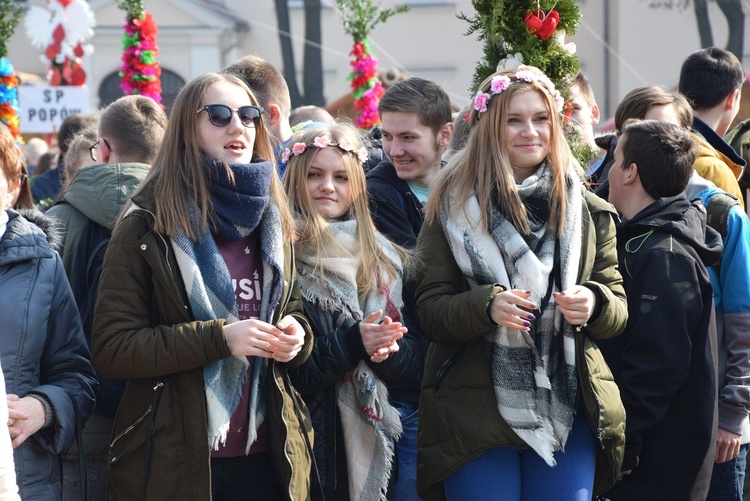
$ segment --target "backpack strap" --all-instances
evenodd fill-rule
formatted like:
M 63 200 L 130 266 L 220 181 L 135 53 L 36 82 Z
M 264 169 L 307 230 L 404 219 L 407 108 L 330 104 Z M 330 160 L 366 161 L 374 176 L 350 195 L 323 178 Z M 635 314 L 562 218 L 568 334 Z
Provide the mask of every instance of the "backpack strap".
M 711 195 L 706 204 L 707 218 L 707 225 L 719 232 L 722 237 L 726 236 L 728 229 L 728 221 L 730 213 L 733 207 L 740 205 L 738 199 L 734 196 L 725 192 L 716 192 Z

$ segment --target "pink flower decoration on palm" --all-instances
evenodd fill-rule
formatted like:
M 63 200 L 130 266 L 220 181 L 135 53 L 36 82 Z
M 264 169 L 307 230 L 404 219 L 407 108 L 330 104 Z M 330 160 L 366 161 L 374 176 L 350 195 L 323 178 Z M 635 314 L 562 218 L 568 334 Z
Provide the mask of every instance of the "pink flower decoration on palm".
M 473 105 L 474 109 L 482 113 L 487 111 L 487 101 L 491 98 L 490 94 L 480 92 L 476 96 L 474 100 L 474 104 Z
M 299 155 L 305 152 L 307 147 L 305 143 L 302 143 L 298 142 L 293 145 L 292 149 L 292 153 L 295 155 Z
M 324 148 L 330 145 L 331 142 L 329 137 L 325 136 L 319 136 L 314 139 L 314 146 L 318 148 Z

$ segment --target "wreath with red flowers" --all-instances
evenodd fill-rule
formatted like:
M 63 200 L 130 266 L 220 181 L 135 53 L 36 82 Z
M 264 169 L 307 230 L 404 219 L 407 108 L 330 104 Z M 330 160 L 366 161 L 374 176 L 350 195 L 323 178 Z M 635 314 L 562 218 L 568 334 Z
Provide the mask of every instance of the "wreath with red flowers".
M 408 10 L 407 6 L 402 6 L 395 9 L 385 9 L 372 4 L 372 0 L 337 0 L 340 15 L 345 32 L 354 38 L 354 46 L 349 56 L 353 58 L 350 62 L 352 70 L 347 79 L 352 89 L 352 94 L 355 99 L 355 108 L 359 113 L 355 120 L 357 126 L 363 129 L 368 129 L 380 123 L 380 118 L 377 110 L 380 99 L 384 93 L 384 89 L 377 74 L 378 61 L 372 54 L 367 37 L 375 25 L 386 20 L 394 14 Z
M 127 12 L 127 21 L 124 27 L 124 33 L 122 41 L 123 52 L 121 68 L 119 74 L 121 78 L 120 87 L 126 95 L 143 95 L 151 98 L 158 103 L 161 103 L 161 69 L 157 60 L 158 46 L 156 41 L 158 30 L 152 14 L 146 11 L 144 5 L 144 0 L 125 0 L 118 2 L 118 7 Z

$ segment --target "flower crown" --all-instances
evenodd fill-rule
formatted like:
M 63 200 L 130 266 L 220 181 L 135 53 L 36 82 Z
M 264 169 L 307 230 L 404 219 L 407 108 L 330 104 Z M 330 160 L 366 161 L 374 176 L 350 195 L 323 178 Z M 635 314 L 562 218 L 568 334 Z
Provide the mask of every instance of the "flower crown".
M 313 147 L 321 149 L 331 146 L 336 147 L 345 152 L 355 155 L 361 163 L 365 163 L 368 159 L 368 153 L 365 147 L 357 149 L 346 139 L 342 139 L 337 142 L 332 140 L 326 135 L 315 137 L 312 146 L 302 142 L 297 142 L 293 144 L 292 148 L 285 148 L 281 156 L 282 161 L 285 165 L 292 155 L 297 156 L 302 155 L 309 147 Z
M 487 111 L 487 104 L 492 96 L 500 94 L 511 86 L 512 82 L 528 82 L 526 83 L 538 82 L 549 91 L 553 98 L 558 112 L 563 111 L 564 100 L 560 92 L 556 90 L 554 84 L 546 75 L 528 70 L 518 70 L 513 76 L 503 75 L 497 75 L 493 77 L 490 84 L 489 93 L 479 91 L 474 98 L 473 103 L 473 108 L 477 111 L 479 115 Z

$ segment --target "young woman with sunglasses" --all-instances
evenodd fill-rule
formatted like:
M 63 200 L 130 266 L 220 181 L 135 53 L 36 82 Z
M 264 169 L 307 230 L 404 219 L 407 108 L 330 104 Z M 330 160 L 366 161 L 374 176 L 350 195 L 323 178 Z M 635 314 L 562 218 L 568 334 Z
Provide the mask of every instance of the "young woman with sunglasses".
M 250 88 L 235 77 L 211 73 L 195 78 L 180 91 L 170 116 L 163 143 L 150 171 L 116 226 L 105 259 L 93 329 L 93 351 L 97 366 L 104 375 L 129 380 L 117 413 L 109 455 L 109 493 L 116 499 L 187 499 L 196 500 L 273 499 L 298 500 L 309 496 L 310 460 L 298 407 L 285 371 L 304 362 L 313 347 L 309 327 L 303 315 L 295 277 L 292 248 L 294 224 L 275 168 L 269 134 Z

